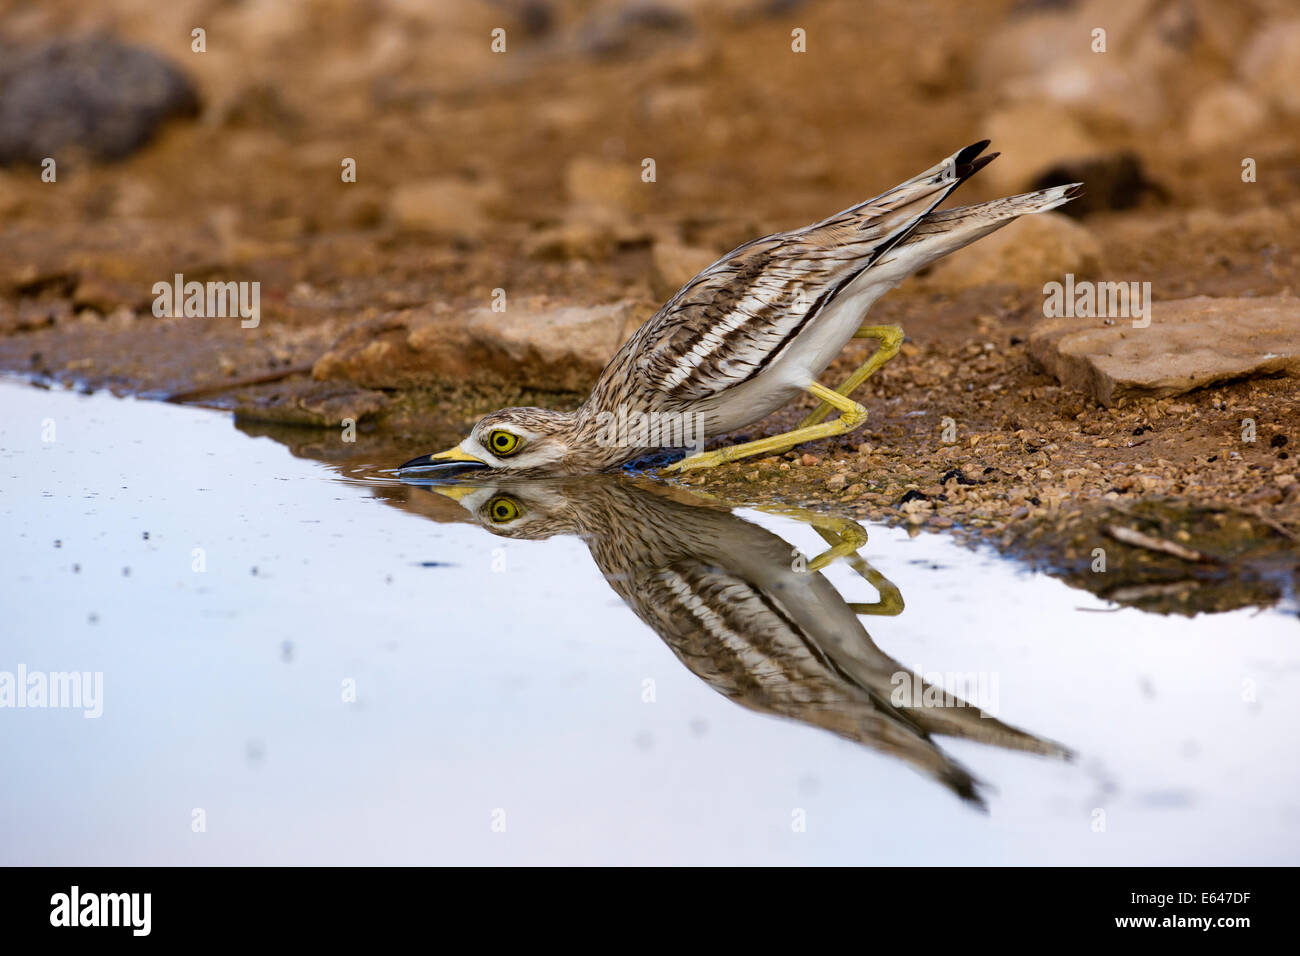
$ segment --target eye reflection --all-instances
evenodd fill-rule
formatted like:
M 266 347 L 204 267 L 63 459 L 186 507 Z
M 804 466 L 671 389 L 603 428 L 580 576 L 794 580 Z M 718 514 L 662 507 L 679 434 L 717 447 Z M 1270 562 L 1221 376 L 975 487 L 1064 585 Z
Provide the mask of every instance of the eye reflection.
M 496 536 L 535 540 L 573 534 L 584 540 L 607 583 L 671 649 L 680 662 L 717 692 L 745 708 L 810 724 L 902 760 L 970 803 L 983 806 L 979 780 L 934 741 L 940 735 L 1057 757 L 1069 756 L 1063 747 L 1008 725 L 986 713 L 975 693 L 967 700 L 931 684 L 878 648 L 862 624 L 862 616 L 892 616 L 904 611 L 899 590 L 858 553 L 868 543 L 865 529 L 848 519 L 782 508 L 780 514 L 811 524 L 827 545 L 822 554 L 805 557 L 782 537 L 731 512 L 727 503 L 695 496 L 681 488 L 617 475 L 510 483 L 508 496 L 495 486 L 444 490 Z M 841 560 L 877 593 L 873 602 L 849 601 L 820 571 Z
M 519 517 L 522 511 L 517 502 L 508 497 L 499 496 L 492 499 L 488 504 L 486 510 L 491 521 L 498 524 L 511 522 Z

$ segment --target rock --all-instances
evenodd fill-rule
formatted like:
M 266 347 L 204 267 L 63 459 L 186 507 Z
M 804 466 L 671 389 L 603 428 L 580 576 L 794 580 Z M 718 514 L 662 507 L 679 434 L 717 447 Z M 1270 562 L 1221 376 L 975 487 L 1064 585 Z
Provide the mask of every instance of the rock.
M 359 422 L 379 412 L 387 403 L 387 397 L 379 392 L 362 389 L 346 383 L 300 380 L 279 383 L 252 390 L 252 394 L 240 395 L 233 409 L 236 421 L 252 421 L 320 427 L 340 427 L 345 419 Z
M 265 81 L 253 80 L 246 77 L 241 80 L 232 77 L 233 87 L 222 95 L 215 98 L 211 106 L 212 115 L 220 125 L 236 129 L 262 129 L 283 131 L 301 129 L 306 121 L 304 115 L 289 103 L 282 90 Z
M 1300 115 L 1300 18 L 1279 23 L 1269 23 L 1262 27 L 1249 44 L 1239 63 L 1240 73 L 1255 91 L 1292 116 Z
M 611 9 L 597 9 L 578 27 L 576 37 L 579 50 L 586 55 L 602 58 L 626 57 L 650 52 L 664 40 L 688 34 L 692 25 L 687 15 L 673 6 L 645 0 L 633 3 L 616 5 Z
M 1111 406 L 1129 398 L 1173 396 L 1216 383 L 1248 377 L 1281 373 L 1300 378 L 1300 300 L 1293 297 L 1249 298 L 1198 297 L 1153 303 L 1149 327 L 1135 329 L 1127 319 L 1108 326 L 1098 319 L 1061 318 L 1041 321 L 1030 332 L 1029 353 L 1064 385 L 1089 394 L 1102 405 Z
M 1250 4 L 1226 4 L 1218 0 L 1190 0 L 1189 5 L 1196 42 L 1204 44 L 1217 62 L 1230 62 L 1237 58 L 1246 47 L 1260 20 L 1260 10 Z
M 1181 218 L 1180 231 L 1190 239 L 1222 245 L 1237 241 L 1262 244 L 1272 241 L 1287 243 L 1297 227 L 1297 221 L 1276 207 L 1262 206 L 1226 212 L 1204 207 L 1188 210 Z
M 930 98 L 937 98 L 961 88 L 965 82 L 968 65 L 956 46 L 932 41 L 916 51 L 909 80 L 921 95 Z
M 400 388 L 425 386 L 441 382 L 501 384 L 551 391 L 582 391 L 589 389 L 622 342 L 649 313 L 645 304 L 629 300 L 601 307 L 559 306 L 541 299 L 515 301 L 505 313 L 480 308 L 465 314 L 445 310 L 415 309 L 363 321 L 349 328 L 312 369 L 317 380 L 346 380 L 370 388 Z
M 385 198 L 382 190 L 365 184 L 349 184 L 338 203 L 334 213 L 337 221 L 353 228 L 366 229 L 377 226 L 383 221 L 385 214 Z
M 663 300 L 667 300 L 706 267 L 719 258 L 712 250 L 659 241 L 653 246 L 651 283 L 653 294 Z
M 389 201 L 389 216 L 398 228 L 430 233 L 447 238 L 475 238 L 481 236 L 489 225 L 487 211 L 501 201 L 502 191 L 495 183 L 472 183 L 448 177 L 403 184 L 395 189 Z
M 1232 83 L 1223 83 L 1201 94 L 1195 101 L 1188 116 L 1186 128 L 1189 143 L 1195 150 L 1206 150 L 1236 143 L 1262 125 L 1267 118 L 1267 111 L 1257 97 L 1242 87 Z
M 1024 216 L 990 235 L 940 261 L 926 280 L 934 286 L 950 291 L 1001 283 L 1029 287 L 1040 286 L 1049 281 L 1061 281 L 1063 274 L 1071 273 L 1078 277 L 1096 274 L 1103 267 L 1100 245 L 1088 228 L 1059 213 L 1048 212 Z
M 1059 105 L 1045 102 L 1028 102 L 1005 107 L 986 118 L 983 129 L 1001 155 L 978 175 L 1000 196 L 1028 191 L 1044 172 L 1054 167 L 1103 152 L 1101 147 L 1072 116 L 1069 111 Z
M 1135 207 L 1147 191 L 1162 195 L 1165 191 L 1148 179 L 1138 154 L 1125 150 L 1064 160 L 1040 172 L 1029 184 L 1030 189 L 1035 190 L 1078 182 L 1086 184 L 1084 194 L 1059 209 L 1063 214 L 1076 218 L 1101 210 L 1120 210 Z
M 525 254 L 535 259 L 564 261 L 569 260 L 602 261 L 609 258 L 616 245 L 616 232 L 604 223 L 593 221 L 566 221 L 557 225 L 548 227 L 530 235 L 524 245 Z
M 643 212 L 648 208 L 654 184 L 642 182 L 640 161 L 611 162 L 584 157 L 579 157 L 570 161 L 566 167 L 564 177 L 566 196 L 577 206 L 592 206 L 622 213 Z
M 150 51 L 102 35 L 72 40 L 58 40 L 33 48 L 0 48 L 0 164 L 21 163 L 40 164 L 47 156 L 59 161 L 75 153 L 100 161 L 120 160 L 141 148 L 170 117 L 197 115 L 199 100 L 192 83 L 178 68 Z
M 1089 122 L 1110 126 L 1150 127 L 1162 121 L 1166 108 L 1162 94 L 1165 71 L 1180 70 L 1186 74 L 1185 25 L 1181 20 L 1185 4 L 1162 4 L 1160 0 L 1082 0 L 1007 18 L 980 41 L 974 79 L 998 102 L 1044 103 Z M 1092 31 L 1100 26 L 1106 30 L 1106 52 L 1094 52 Z
M 544 260 L 579 260 L 602 261 L 609 258 L 615 250 L 648 245 L 653 241 L 654 233 L 644 222 L 627 218 L 612 208 L 585 204 L 571 207 L 565 220 L 557 224 L 548 226 L 530 235 L 524 243 L 524 252 L 531 257 Z
M 72 300 L 74 307 L 81 309 L 91 309 L 101 314 L 107 315 L 119 307 L 141 308 L 151 306 L 153 298 L 151 293 L 139 286 L 135 286 L 123 281 L 111 279 L 95 274 L 86 274 L 79 278 Z
M 639 325 L 644 309 L 636 302 L 623 302 L 610 305 L 590 307 L 570 306 L 551 309 L 512 308 L 508 313 L 495 313 L 483 308 L 469 318 L 468 331 L 473 341 L 489 352 L 488 365 L 501 371 L 506 381 L 544 390 L 588 390 L 626 337 Z M 424 338 L 416 335 L 412 340 L 418 347 Z

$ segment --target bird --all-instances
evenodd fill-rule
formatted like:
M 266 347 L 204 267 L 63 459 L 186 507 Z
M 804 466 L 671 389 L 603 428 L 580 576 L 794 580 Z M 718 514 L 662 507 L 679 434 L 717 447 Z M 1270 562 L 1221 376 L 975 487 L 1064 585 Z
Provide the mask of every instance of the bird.
M 877 299 L 919 269 L 1025 215 L 1053 209 L 1082 194 L 1080 182 L 944 211 L 935 211 L 950 193 L 1000 154 L 980 155 L 990 143 L 985 139 L 955 152 L 934 166 L 879 195 L 807 227 L 754 239 L 727 253 L 695 276 L 626 340 L 601 373 L 587 400 L 575 412 L 532 407 L 501 409 L 483 417 L 460 444 L 443 452 L 416 457 L 398 468 L 398 475 L 425 474 L 451 478 L 474 472 L 503 473 L 522 478 L 584 474 L 612 470 L 669 448 L 688 447 L 694 452 L 664 469 L 669 473 L 710 467 L 754 455 L 777 455 L 805 442 L 852 432 L 866 421 L 868 411 L 850 396 L 862 383 L 898 353 L 905 335 L 899 326 L 863 324 L 867 312 Z M 807 392 L 820 403 L 794 430 L 705 452 L 704 443 L 763 419 Z M 830 389 L 816 380 L 854 338 L 875 340 L 876 349 L 838 388 Z
M 904 609 L 902 595 L 857 552 L 868 541 L 865 529 L 847 518 L 783 508 L 781 514 L 811 524 L 831 547 L 821 555 L 805 559 L 785 538 L 734 513 L 731 503 L 638 475 L 613 474 L 529 480 L 505 477 L 470 483 L 422 482 L 439 494 L 456 501 L 472 521 L 497 536 L 538 541 L 557 535 L 575 535 L 584 540 L 602 576 L 629 608 L 667 644 L 679 661 L 715 691 L 747 709 L 813 725 L 905 762 L 974 806 L 983 806 L 980 780 L 937 745 L 933 737 L 945 735 L 1050 757 L 1070 758 L 1066 747 L 1003 723 L 974 704 L 944 692 L 879 649 L 861 622 L 861 615 L 895 616 Z M 849 602 L 821 571 L 834 560 L 844 560 L 876 589 L 880 599 L 870 603 Z

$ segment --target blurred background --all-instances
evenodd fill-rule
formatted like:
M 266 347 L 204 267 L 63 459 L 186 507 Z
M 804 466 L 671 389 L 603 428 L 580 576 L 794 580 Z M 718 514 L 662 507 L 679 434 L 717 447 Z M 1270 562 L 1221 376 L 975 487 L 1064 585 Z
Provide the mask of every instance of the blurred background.
M 1039 306 L 1041 294 L 997 301 L 987 287 L 1030 288 L 1067 270 L 1153 284 L 1153 296 L 1276 294 L 1294 288 L 1300 207 L 1300 5 L 1292 0 L 978 0 L 957 4 L 927 0 L 510 0 L 450 2 L 415 0 L 102 0 L 3 0 L 0 24 L 0 367 L 162 393 L 286 367 L 369 386 L 420 384 L 429 369 L 493 381 L 492 354 L 463 369 L 448 355 L 369 363 L 362 353 L 405 308 L 445 317 L 442 336 L 501 289 L 533 306 L 613 304 L 614 341 L 713 257 L 758 234 L 803 225 L 877 193 L 968 143 L 988 136 L 1003 156 L 961 191 L 965 203 L 1072 179 L 1087 180 L 1088 197 L 1064 210 L 1083 223 L 1020 232 L 1019 251 L 976 260 L 974 248 L 883 306 L 915 336 L 953 332 L 942 317 Z M 252 334 L 231 323 L 148 323 L 152 284 L 180 272 L 187 278 L 262 282 L 262 326 Z M 612 349 L 604 331 L 586 346 L 580 328 L 565 330 L 577 344 L 529 378 L 517 365 L 495 367 L 496 381 L 581 390 Z M 43 158 L 57 159 L 57 182 L 41 180 Z M 351 332 L 354 346 L 319 361 Z M 1242 182 L 1244 160 L 1255 161 L 1255 182 Z M 342 181 L 346 159 L 355 160 L 355 182 Z M 644 160 L 653 159 L 654 182 L 643 181 Z

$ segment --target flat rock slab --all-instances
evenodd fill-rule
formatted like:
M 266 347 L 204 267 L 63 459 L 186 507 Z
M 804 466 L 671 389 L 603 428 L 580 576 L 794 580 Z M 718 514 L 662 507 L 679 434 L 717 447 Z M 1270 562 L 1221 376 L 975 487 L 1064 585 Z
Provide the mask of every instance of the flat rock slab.
M 508 385 L 550 391 L 586 391 L 625 339 L 650 314 L 647 305 L 629 300 L 610 305 L 583 307 L 526 300 L 510 303 L 504 313 L 482 308 L 465 313 L 424 308 L 399 312 L 360 322 L 348 329 L 315 366 L 312 373 L 317 380 L 345 380 L 367 388 L 407 388 L 450 382 Z
M 1108 326 L 1103 319 L 1056 318 L 1039 322 L 1030 332 L 1029 353 L 1064 385 L 1089 394 L 1104 406 L 1117 405 L 1130 398 L 1173 396 L 1213 384 L 1255 376 L 1282 374 L 1300 378 L 1300 299 L 1293 297 L 1241 298 L 1200 297 L 1151 303 L 1150 326 L 1135 329 L 1131 319 L 1117 318 Z
M 304 426 L 339 428 L 346 419 L 358 423 L 380 412 L 388 402 L 384 393 L 363 389 L 344 382 L 322 382 L 308 379 L 282 382 L 252 388 L 237 396 L 234 410 L 235 420 L 243 422 L 251 421 Z

